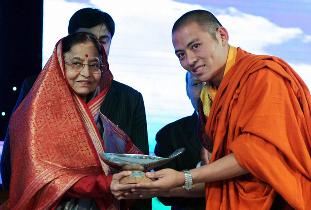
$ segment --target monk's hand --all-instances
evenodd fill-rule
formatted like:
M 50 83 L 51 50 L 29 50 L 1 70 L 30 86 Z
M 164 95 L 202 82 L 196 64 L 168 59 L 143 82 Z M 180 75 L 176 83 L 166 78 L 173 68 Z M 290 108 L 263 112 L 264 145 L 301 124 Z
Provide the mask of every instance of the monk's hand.
M 125 177 L 130 175 L 132 173 L 129 171 L 122 171 L 122 172 L 114 174 L 112 178 L 112 181 L 110 187 L 111 192 L 118 200 L 122 199 L 126 199 L 127 198 L 129 193 L 131 193 L 131 189 L 136 185 L 134 184 L 124 184 L 120 183 L 120 180 Z
M 131 190 L 133 194 L 137 194 L 141 196 L 143 199 L 143 197 L 154 196 L 159 196 L 168 195 L 166 194 L 170 192 L 170 190 L 176 187 L 181 186 L 184 184 L 184 176 L 183 172 L 181 172 L 171 169 L 165 169 L 155 172 L 148 172 L 147 171 L 146 176 L 154 181 L 150 182 L 143 182 L 135 184 L 135 187 Z
M 202 147 L 201 152 L 201 159 L 202 165 L 208 165 L 210 161 L 211 157 L 211 154 L 206 148 Z

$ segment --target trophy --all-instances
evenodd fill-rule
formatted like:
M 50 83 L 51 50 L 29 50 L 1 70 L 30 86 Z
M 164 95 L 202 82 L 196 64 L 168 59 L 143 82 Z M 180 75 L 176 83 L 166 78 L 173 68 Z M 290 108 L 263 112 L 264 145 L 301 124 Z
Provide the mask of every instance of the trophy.
M 152 180 L 145 176 L 144 171 L 148 171 L 156 167 L 158 167 L 170 161 L 178 156 L 184 152 L 186 148 L 180 148 L 176 150 L 171 154 L 167 157 L 161 157 L 149 155 L 137 154 L 129 154 L 107 153 L 101 153 L 100 155 L 104 162 L 113 168 L 121 170 L 128 170 L 132 171 L 131 175 L 127 176 L 120 180 L 120 183 L 125 184 L 132 184 L 142 182 L 151 182 Z

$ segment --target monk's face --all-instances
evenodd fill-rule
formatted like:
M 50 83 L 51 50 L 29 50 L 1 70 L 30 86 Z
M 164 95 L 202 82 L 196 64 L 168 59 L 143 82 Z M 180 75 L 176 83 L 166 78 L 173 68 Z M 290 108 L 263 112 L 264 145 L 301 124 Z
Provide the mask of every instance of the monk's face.
M 176 56 L 177 56 L 183 68 L 189 71 L 196 77 L 203 82 L 219 83 L 221 81 L 226 62 L 228 51 L 228 35 L 225 29 L 221 26 L 216 32 L 216 37 L 214 37 L 208 32 L 206 28 L 203 28 L 195 22 L 190 22 L 173 32 L 172 36 L 172 40 L 174 47 Z
M 100 65 L 101 65 L 98 51 L 95 47 L 93 43 L 89 41 L 83 43 L 79 43 L 72 46 L 70 50 L 64 55 L 65 61 L 65 75 L 68 82 L 71 87 L 75 92 L 78 96 L 79 95 L 84 101 L 90 93 L 94 92 L 100 81 L 101 75 Z

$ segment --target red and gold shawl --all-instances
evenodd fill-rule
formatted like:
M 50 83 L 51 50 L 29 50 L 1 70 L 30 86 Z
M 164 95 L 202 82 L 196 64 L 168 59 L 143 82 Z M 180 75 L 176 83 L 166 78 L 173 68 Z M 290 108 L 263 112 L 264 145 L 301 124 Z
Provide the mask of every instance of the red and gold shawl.
M 68 84 L 64 74 L 64 63 L 61 40 L 59 41 L 54 50 L 53 54 L 43 69 L 30 92 L 12 116 L 9 127 L 10 135 L 12 175 L 10 185 L 9 202 L 8 204 L 10 209 L 49 209 L 58 202 L 68 189 L 74 185 L 80 179 L 90 175 L 109 174 L 109 168 L 99 157 L 99 153 L 105 151 L 105 145 L 116 144 L 113 148 L 124 149 L 116 152 L 139 153 L 136 147 L 124 136 L 122 132 L 116 133 L 119 137 L 117 143 L 109 141 L 109 139 L 102 139 L 95 122 L 98 117 L 105 118 L 104 116 L 99 117 L 99 109 L 110 86 L 112 79 L 112 75 L 109 69 L 106 57 L 103 50 L 103 60 L 104 68 L 99 86 L 96 90 L 93 98 L 87 104 L 75 94 Z M 115 209 L 111 195 L 105 206 L 106 209 Z M 117 130 L 118 128 L 107 120 L 103 123 Z
M 228 154 L 233 152 L 239 164 L 250 172 L 250 174 L 220 182 L 211 183 L 206 185 L 206 198 L 207 202 L 206 209 L 240 210 L 249 209 L 295 209 L 304 210 L 311 209 L 311 161 L 310 157 L 311 147 L 311 97 L 307 87 L 301 79 L 288 64 L 278 58 L 270 56 L 257 56 L 238 49 L 236 63 L 225 76 L 217 92 L 206 126 L 206 133 L 213 142 L 212 162 Z M 282 198 L 278 206 L 273 206 L 277 195 Z

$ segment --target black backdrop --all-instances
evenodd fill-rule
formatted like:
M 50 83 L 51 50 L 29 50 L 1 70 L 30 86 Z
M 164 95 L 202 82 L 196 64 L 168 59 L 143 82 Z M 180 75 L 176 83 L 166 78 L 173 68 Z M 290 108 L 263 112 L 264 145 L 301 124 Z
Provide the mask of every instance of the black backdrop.
M 25 77 L 36 74 L 41 70 L 42 56 L 42 35 L 43 13 L 43 0 L 1 0 L 0 3 L 0 130 L 0 139 L 4 138 L 11 111 L 15 104 L 19 91 L 20 86 Z M 17 86 L 17 91 L 13 91 L 13 86 Z M 6 116 L 2 116 L 2 112 L 6 112 Z

